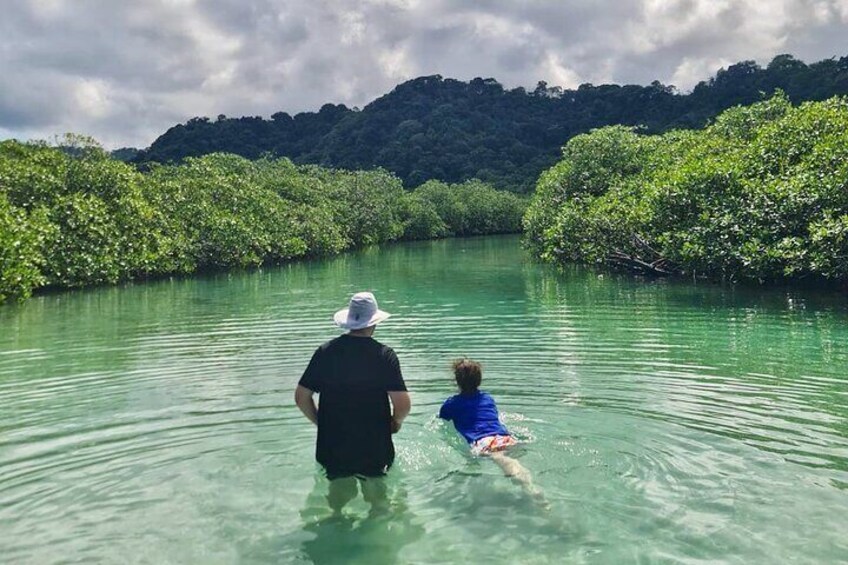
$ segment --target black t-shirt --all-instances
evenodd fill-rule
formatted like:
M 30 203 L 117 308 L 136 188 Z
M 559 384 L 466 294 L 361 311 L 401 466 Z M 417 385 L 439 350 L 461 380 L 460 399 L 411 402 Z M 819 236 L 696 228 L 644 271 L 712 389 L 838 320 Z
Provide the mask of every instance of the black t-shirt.
M 299 382 L 302 386 L 320 394 L 316 454 L 317 461 L 324 466 L 330 476 L 356 474 L 379 475 L 392 464 L 395 456 L 391 435 L 391 411 L 387 392 L 392 391 L 407 391 L 397 357 L 392 349 L 369 337 L 358 337 L 345 334 L 327 342 L 317 349 Z

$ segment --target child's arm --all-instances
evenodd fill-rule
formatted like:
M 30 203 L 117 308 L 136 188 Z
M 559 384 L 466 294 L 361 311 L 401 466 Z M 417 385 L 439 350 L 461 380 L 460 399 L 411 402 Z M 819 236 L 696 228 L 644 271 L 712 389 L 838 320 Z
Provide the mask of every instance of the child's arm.
M 453 405 L 450 398 L 443 403 L 441 407 L 438 415 L 440 419 L 451 420 L 453 417 L 452 409 Z

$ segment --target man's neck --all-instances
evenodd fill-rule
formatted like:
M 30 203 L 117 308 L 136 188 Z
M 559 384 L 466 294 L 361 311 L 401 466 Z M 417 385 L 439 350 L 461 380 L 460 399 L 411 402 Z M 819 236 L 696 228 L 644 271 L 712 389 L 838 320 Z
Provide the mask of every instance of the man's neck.
M 357 330 L 349 330 L 348 335 L 355 337 L 371 337 L 374 332 L 374 326 Z

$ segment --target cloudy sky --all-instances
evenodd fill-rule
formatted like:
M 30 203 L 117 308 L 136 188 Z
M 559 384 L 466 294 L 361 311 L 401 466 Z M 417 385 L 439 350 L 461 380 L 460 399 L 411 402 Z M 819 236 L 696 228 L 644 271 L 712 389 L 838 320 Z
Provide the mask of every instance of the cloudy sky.
M 432 74 L 465 80 L 479 76 L 495 78 L 508 87 L 533 87 L 539 79 L 568 88 L 584 83 L 650 83 L 654 78 L 685 91 L 727 65 L 750 58 L 765 66 L 775 54 L 790 53 L 807 62 L 848 55 L 848 0 L 169 0 L 0 0 L 0 138 L 45 138 L 68 131 L 92 135 L 111 148 L 127 145 L 146 148 L 166 128 L 195 116 L 240 116 L 317 110 L 326 101 L 361 107 L 406 79 Z

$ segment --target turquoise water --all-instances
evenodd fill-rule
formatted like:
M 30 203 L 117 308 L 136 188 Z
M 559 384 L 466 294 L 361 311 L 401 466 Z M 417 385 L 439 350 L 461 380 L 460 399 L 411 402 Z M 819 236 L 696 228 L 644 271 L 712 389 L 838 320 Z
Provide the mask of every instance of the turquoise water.
M 9 563 L 535 563 L 715 563 L 833 562 L 848 559 L 848 302 L 844 295 L 643 281 L 573 267 L 562 273 L 527 261 L 514 236 L 402 244 L 268 270 L 46 295 L 0 309 L 0 562 Z M 398 459 L 388 481 L 392 508 L 387 516 L 370 517 L 364 501 L 355 501 L 342 519 L 331 519 L 323 497 L 327 487 L 313 460 L 315 430 L 292 405 L 292 390 L 316 345 L 338 334 L 330 319 L 354 291 L 370 289 L 393 316 L 374 336 L 396 349 L 414 402 L 413 413 L 396 439 Z M 543 511 L 489 461 L 472 458 L 454 432 L 434 417 L 441 400 L 453 392 L 447 363 L 462 354 L 484 363 L 484 387 L 497 398 L 506 423 L 524 443 L 514 451 L 552 505 Z

